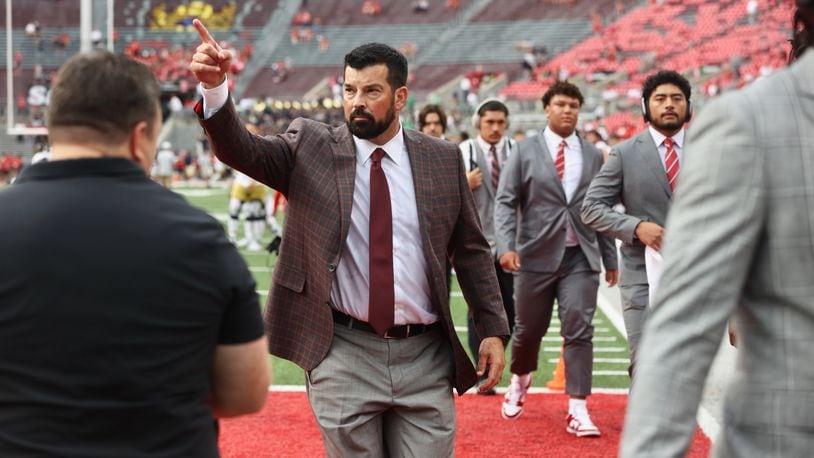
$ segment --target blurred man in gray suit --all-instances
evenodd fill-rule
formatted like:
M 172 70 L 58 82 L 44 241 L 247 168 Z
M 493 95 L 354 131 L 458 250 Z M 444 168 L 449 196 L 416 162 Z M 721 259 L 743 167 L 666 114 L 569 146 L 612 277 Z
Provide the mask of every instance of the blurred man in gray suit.
M 644 334 L 634 389 L 629 402 L 621 449 L 623 457 L 684 456 L 695 428 L 695 418 L 705 379 L 731 315 L 738 331 L 738 365 L 724 402 L 723 424 L 712 454 L 719 457 L 810 457 L 814 448 L 814 297 L 814 185 L 814 52 L 804 50 L 811 47 L 810 31 L 814 30 L 814 0 L 798 0 L 797 23 L 805 28 L 796 34 L 795 51 L 803 55 L 790 68 L 712 102 L 695 123 L 687 147 L 676 201 L 668 220 L 664 251 L 665 269 Z
M 617 280 L 617 254 L 613 240 L 584 225 L 580 219 L 580 207 L 591 180 L 602 166 L 603 154 L 589 142 L 579 137 L 575 130 L 583 97 L 578 87 L 566 82 L 558 82 L 549 88 L 542 99 L 549 124 L 542 134 L 521 142 L 517 153 L 509 157 L 499 186 L 495 208 L 495 233 L 500 263 L 503 269 L 515 273 L 516 325 L 512 349 L 510 386 L 502 406 L 503 419 L 517 419 L 522 412 L 526 392 L 531 384 L 532 372 L 536 370 L 541 339 L 547 332 L 556 298 L 564 343 L 566 393 L 570 395 L 567 431 L 580 437 L 600 435 L 599 430 L 592 421 L 586 405 L 586 397 L 591 394 L 593 318 L 595 312 L 601 259 L 607 271 L 606 279 L 611 287 Z
M 648 302 L 649 286 L 645 266 L 645 246 L 660 252 L 665 223 L 681 163 L 685 132 L 684 125 L 691 116 L 690 102 L 691 90 L 689 82 L 675 71 L 661 71 L 648 77 L 643 86 L 643 113 L 645 121 L 649 122 L 649 128 L 613 148 L 607 161 L 590 186 L 582 206 L 582 220 L 597 231 L 604 232 L 622 241 L 620 290 L 622 299 L 623 314 L 630 350 L 630 373 L 632 377 L 636 365 L 638 344 Z M 618 212 L 613 207 L 619 203 L 624 205 L 625 213 Z
M 476 108 L 472 126 L 477 130 L 477 136 L 460 143 L 469 188 L 472 190 L 484 234 L 491 247 L 500 290 L 511 333 L 515 323 L 513 278 L 512 274 L 501 268 L 496 255 L 495 244 L 494 214 L 495 198 L 499 181 L 507 160 L 517 149 L 517 143 L 506 135 L 509 124 L 509 109 L 500 101 L 494 98 L 485 100 Z M 481 340 L 476 328 L 472 313 L 468 313 L 468 343 L 472 356 L 477 355 Z M 497 394 L 494 389 L 478 391 L 479 394 L 492 395 Z

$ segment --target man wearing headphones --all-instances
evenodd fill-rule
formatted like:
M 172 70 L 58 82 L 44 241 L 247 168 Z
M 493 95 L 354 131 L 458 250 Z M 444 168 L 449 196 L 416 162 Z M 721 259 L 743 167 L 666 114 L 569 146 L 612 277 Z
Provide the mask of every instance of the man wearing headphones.
M 501 170 L 509 157 L 517 148 L 517 143 L 506 136 L 509 123 L 509 110 L 501 101 L 494 99 L 487 99 L 478 106 L 473 117 L 473 126 L 478 134 L 474 139 L 469 139 L 460 144 L 466 170 L 468 184 L 473 193 L 478 210 L 483 232 L 491 248 L 503 302 L 510 329 L 513 330 L 514 320 L 513 276 L 501 267 L 496 256 L 494 217 L 495 196 L 501 175 Z M 473 357 L 478 354 L 480 342 L 471 313 L 468 317 L 468 343 Z M 478 394 L 496 394 L 493 389 Z
M 615 147 L 588 190 L 582 206 L 582 219 L 587 225 L 622 241 L 620 287 L 624 319 L 630 352 L 629 372 L 632 378 L 636 368 L 637 352 L 648 302 L 649 286 L 645 264 L 645 246 L 660 252 L 666 219 L 681 166 L 686 124 L 691 115 L 690 99 L 691 88 L 687 79 L 674 71 L 660 71 L 646 78 L 643 87 L 643 116 L 649 127 L 637 135 Z M 612 208 L 620 202 L 627 212 L 621 213 Z
M 814 28 L 814 0 L 797 0 L 792 54 L 797 60 L 788 68 L 736 92 L 728 93 L 708 104 L 695 123 L 686 149 L 677 196 L 669 217 L 664 248 L 665 270 L 644 332 L 634 389 L 630 397 L 621 447 L 621 457 L 684 456 L 696 427 L 696 414 L 707 376 L 730 316 L 738 332 L 738 364 L 724 399 L 722 422 L 711 456 L 721 457 L 811 457 L 814 444 L 812 343 L 814 332 L 814 193 L 811 137 L 814 130 L 814 56 L 811 32 Z

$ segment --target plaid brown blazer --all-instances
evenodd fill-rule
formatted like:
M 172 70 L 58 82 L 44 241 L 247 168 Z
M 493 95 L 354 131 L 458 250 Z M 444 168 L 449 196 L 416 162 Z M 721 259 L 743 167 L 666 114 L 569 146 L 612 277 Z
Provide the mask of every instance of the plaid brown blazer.
M 217 157 L 230 166 L 283 193 L 287 199 L 285 229 L 265 315 L 270 353 L 292 361 L 308 371 L 317 366 L 329 350 L 333 336 L 333 321 L 329 302 L 332 283 L 349 228 L 355 175 L 356 154 L 352 137 L 345 125 L 334 127 L 303 118 L 293 121 L 285 134 L 264 138 L 249 134 L 236 114 L 232 102 L 228 103 L 210 118 L 201 122 Z M 412 169 L 424 254 L 428 264 L 425 273 L 429 280 L 432 304 L 438 314 L 453 350 L 455 367 L 454 387 L 461 394 L 476 383 L 476 373 L 457 336 L 446 299 L 449 286 L 446 281 L 445 264 L 449 254 L 465 298 L 474 316 L 478 333 L 482 336 L 503 336 L 509 333 L 489 246 L 482 233 L 473 197 L 467 185 L 460 153 L 456 145 L 405 129 L 404 135 Z M 201 114 L 200 102 L 195 111 Z

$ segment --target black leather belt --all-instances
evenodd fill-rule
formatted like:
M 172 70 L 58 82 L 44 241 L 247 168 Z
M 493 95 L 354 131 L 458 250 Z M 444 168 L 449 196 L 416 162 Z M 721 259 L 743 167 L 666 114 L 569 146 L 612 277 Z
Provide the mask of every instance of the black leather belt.
M 399 325 L 389 328 L 383 337 L 387 339 L 399 339 L 419 335 L 437 328 L 441 325 L 437 322 L 429 324 L 413 324 Z M 334 322 L 338 324 L 350 328 L 379 335 L 368 322 L 364 322 L 336 310 L 332 309 Z

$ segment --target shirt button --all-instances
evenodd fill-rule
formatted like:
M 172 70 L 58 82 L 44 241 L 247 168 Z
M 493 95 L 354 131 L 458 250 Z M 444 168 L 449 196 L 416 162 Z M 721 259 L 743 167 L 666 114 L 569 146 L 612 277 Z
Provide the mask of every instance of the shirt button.
M 336 264 L 329 264 L 328 267 L 329 272 L 333 272 L 335 271 L 337 267 Z

